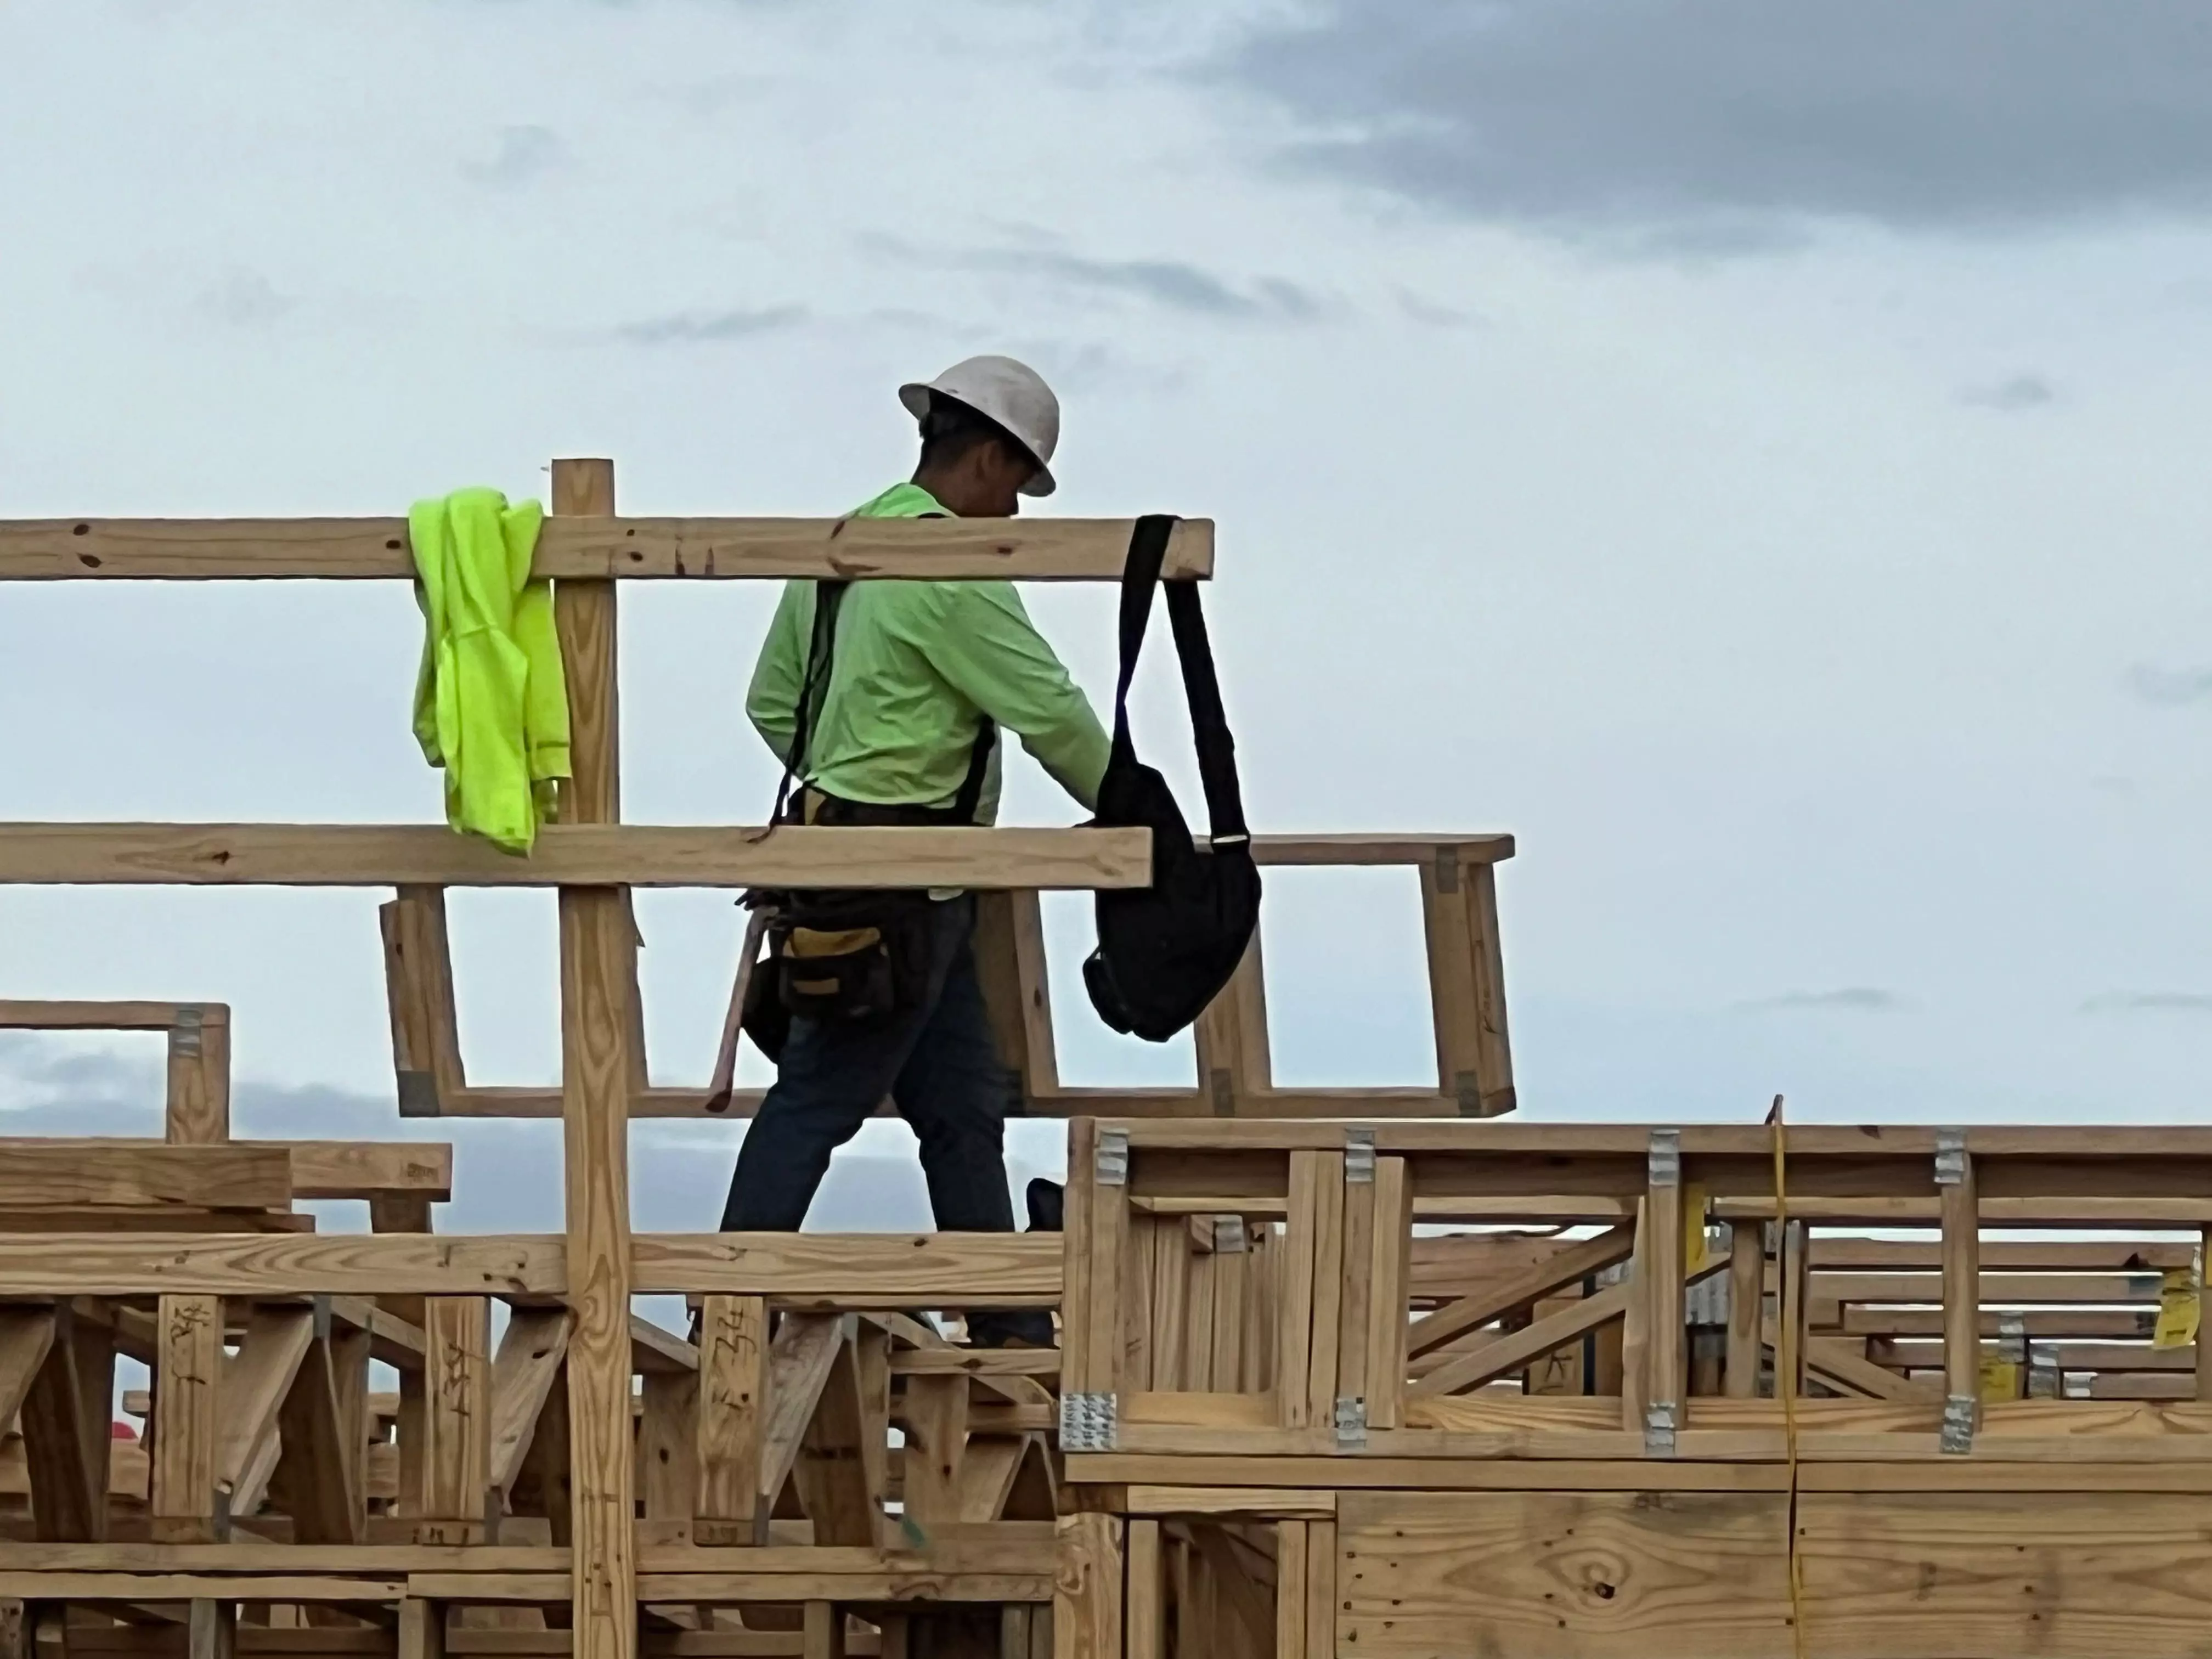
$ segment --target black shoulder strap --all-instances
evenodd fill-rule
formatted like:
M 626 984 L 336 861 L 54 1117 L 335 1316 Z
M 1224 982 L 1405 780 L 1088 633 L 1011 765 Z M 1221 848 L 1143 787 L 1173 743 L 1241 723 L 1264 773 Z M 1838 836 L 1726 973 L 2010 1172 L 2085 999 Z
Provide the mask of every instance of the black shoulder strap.
M 794 711 L 794 730 L 770 815 L 770 825 L 781 822 L 793 781 L 801 781 L 822 700 L 826 696 L 834 653 L 836 620 L 847 581 L 816 581 L 815 601 L 808 655 Z
M 955 824 L 964 826 L 974 824 L 980 805 L 997 735 L 996 725 L 989 715 L 979 714 L 977 732 L 970 750 L 969 769 L 948 814 Z
M 1200 779 L 1206 802 L 1212 839 L 1217 843 L 1240 842 L 1249 838 L 1235 763 L 1233 740 L 1227 725 L 1196 585 L 1189 580 L 1168 583 L 1167 604 L 1194 733 Z M 1146 515 L 1136 521 L 1124 570 L 1120 618 L 1121 659 L 1113 741 L 1115 756 L 1133 763 L 1134 757 L 1127 714 L 1127 700 L 1170 536 L 1177 520 L 1172 515 Z

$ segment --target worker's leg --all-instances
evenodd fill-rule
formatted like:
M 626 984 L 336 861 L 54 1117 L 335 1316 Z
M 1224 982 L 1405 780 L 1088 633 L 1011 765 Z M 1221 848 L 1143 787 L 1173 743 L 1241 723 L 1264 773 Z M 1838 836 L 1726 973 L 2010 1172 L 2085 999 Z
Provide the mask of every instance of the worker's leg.
M 891 1088 L 893 1100 L 918 1137 L 936 1225 L 949 1231 L 1012 1231 L 1014 1224 L 1004 1160 L 1002 1126 L 1018 1102 L 1014 1080 L 998 1054 L 976 972 L 970 940 L 975 911 L 972 897 L 945 902 L 942 925 L 949 930 L 950 959 L 937 1002 Z M 1049 1315 L 1041 1311 L 975 1313 L 969 1321 L 974 1340 L 994 1346 L 1014 1339 L 1045 1347 L 1053 1342 Z
M 918 1006 L 867 1026 L 834 1026 L 805 1018 L 793 1020 L 775 1083 L 744 1137 L 721 1224 L 722 1231 L 795 1231 L 801 1224 L 836 1148 L 851 1139 L 891 1089 L 928 1023 L 951 959 L 951 937 L 933 938 L 930 977 Z

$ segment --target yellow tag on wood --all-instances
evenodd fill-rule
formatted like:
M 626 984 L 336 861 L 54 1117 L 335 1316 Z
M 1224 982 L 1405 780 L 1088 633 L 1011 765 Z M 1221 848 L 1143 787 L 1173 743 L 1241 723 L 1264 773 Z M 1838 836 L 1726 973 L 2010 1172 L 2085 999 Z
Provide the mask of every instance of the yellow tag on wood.
M 1694 1277 L 1708 1270 L 1712 1261 L 1707 1231 L 1708 1194 L 1704 1187 L 1690 1183 L 1682 1188 L 1683 1261 L 1686 1277 Z
M 2196 1340 L 2200 1325 L 2201 1296 L 2195 1273 L 2188 1269 L 2173 1269 L 2163 1273 L 2153 1343 L 2154 1349 L 2172 1349 L 2189 1346 Z
M 2016 1400 L 2021 1397 L 2021 1366 L 2014 1361 L 1984 1358 L 1979 1362 L 1979 1391 L 1984 1404 Z

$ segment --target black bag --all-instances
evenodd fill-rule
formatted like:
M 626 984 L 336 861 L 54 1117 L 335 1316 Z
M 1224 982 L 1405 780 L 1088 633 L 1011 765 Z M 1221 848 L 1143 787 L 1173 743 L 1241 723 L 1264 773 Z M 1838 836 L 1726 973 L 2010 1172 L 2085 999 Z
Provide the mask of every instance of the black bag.
M 926 993 L 931 958 L 933 902 L 926 892 L 893 890 L 803 890 L 747 895 L 745 902 L 770 908 L 763 957 L 749 988 L 742 1027 L 770 1060 L 779 1060 L 793 1017 L 842 1024 L 868 1024 L 917 1005 Z M 843 801 L 801 786 L 795 799 L 790 787 L 800 778 L 830 677 L 837 615 L 848 583 L 817 582 L 815 616 L 795 718 L 796 726 L 771 821 L 827 824 L 958 825 L 974 822 L 995 738 L 995 726 L 987 715 L 981 720 L 967 774 L 953 805 L 945 809 L 872 805 Z
M 1228 731 L 1195 583 L 1178 580 L 1167 584 L 1167 605 L 1195 735 L 1199 767 L 1211 827 L 1211 851 L 1199 851 L 1164 777 L 1136 759 L 1129 727 L 1127 702 L 1174 519 L 1154 514 L 1138 520 L 1125 568 L 1120 617 L 1120 666 L 1113 744 L 1093 824 L 1103 827 L 1144 826 L 1152 830 L 1153 882 L 1149 889 L 1100 890 L 1095 897 L 1099 946 L 1083 964 L 1085 987 L 1100 1017 L 1115 1030 L 1158 1042 L 1188 1027 L 1228 982 L 1246 951 L 1256 924 L 1261 884 L 1252 858 Z

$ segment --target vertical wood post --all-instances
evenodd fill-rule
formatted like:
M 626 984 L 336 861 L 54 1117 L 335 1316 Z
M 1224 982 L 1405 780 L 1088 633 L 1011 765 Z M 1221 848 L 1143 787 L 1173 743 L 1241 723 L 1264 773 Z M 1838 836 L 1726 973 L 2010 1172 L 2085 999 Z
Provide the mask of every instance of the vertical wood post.
M 768 1391 L 769 1340 L 766 1298 L 716 1295 L 705 1297 L 702 1310 L 696 1456 L 698 1487 L 695 1507 L 694 1542 L 709 1547 L 750 1544 L 754 1538 Z
M 156 1543 L 211 1542 L 219 1537 L 215 1498 L 218 1384 L 223 1357 L 223 1304 L 218 1297 L 173 1294 L 159 1297 L 154 1385 L 150 1493 L 151 1536 Z
M 1443 847 L 1420 867 L 1420 879 L 1441 1091 L 1457 1099 L 1461 1115 L 1486 1117 L 1511 1111 L 1516 1104 L 1508 1033 L 1493 866 L 1461 860 L 1457 848 Z
M 1760 1224 L 1739 1218 L 1731 1224 L 1729 1279 L 1729 1320 L 1723 1389 L 1728 1398 L 1747 1399 L 1757 1397 L 1763 1349 L 1763 1314 L 1765 1261 Z
M 1216 1117 L 1265 1115 L 1264 1104 L 1255 1097 L 1273 1088 L 1261 939 L 1256 924 L 1252 939 L 1229 983 L 1200 1016 L 1194 1028 L 1199 1088 Z
M 171 1144 L 214 1144 L 229 1139 L 230 1060 L 229 1055 L 229 1008 L 223 1004 L 179 1006 L 177 1024 L 168 1030 L 166 1101 L 166 1138 Z
M 1133 1518 L 1127 1522 L 1127 1659 L 1167 1659 L 1164 1571 L 1160 1522 L 1156 1519 Z
M 1091 1513 L 1060 1516 L 1057 1522 L 1058 1557 L 1053 1606 L 1054 1659 L 1123 1659 L 1122 1607 L 1123 1604 L 1122 1521 L 1117 1516 Z
M 1946 1401 L 1941 1445 L 1945 1452 L 1963 1453 L 1970 1450 L 1979 1409 L 1980 1328 L 1978 1302 L 1978 1200 L 1975 1173 L 1961 1129 L 1938 1129 L 1936 1176 L 1940 1197 Z
M 574 1659 L 633 1659 L 637 1647 L 629 1335 L 630 1237 L 627 1170 L 629 1109 L 642 1063 L 636 1048 L 635 936 L 625 889 L 565 887 L 559 891 L 567 1261 L 574 1323 L 568 1365 L 571 1446 Z M 570 823 L 613 823 L 620 820 L 615 585 L 611 581 L 562 581 L 556 590 L 556 617 L 568 685 L 573 775 L 563 794 L 563 817 Z M 611 516 L 616 508 L 611 460 L 555 460 L 550 489 L 555 514 Z
M 1653 1236 L 1647 1200 L 1638 1200 L 1634 1243 L 1628 1269 L 1629 1297 L 1621 1325 L 1620 1372 L 1621 1427 L 1625 1431 L 1642 1435 L 1645 1425 L 1645 1413 L 1651 1399 L 1649 1361 L 1650 1299 L 1646 1291 L 1651 1270 L 1650 1248 Z
M 2195 1340 L 2195 1395 L 2198 1401 L 2212 1401 L 2212 1329 L 2208 1329 L 2212 1321 L 2206 1318 L 2205 1285 L 2208 1267 L 2212 1268 L 2212 1226 L 2206 1227 L 2201 1233 L 2197 1255 L 2197 1269 L 2199 1311 L 2197 1331 Z
M 489 1298 L 441 1296 L 426 1298 L 422 1516 L 415 1528 L 418 1543 L 454 1545 L 485 1542 L 491 1434 L 491 1378 Z
M 1680 1131 L 1657 1128 L 1650 1134 L 1644 1225 L 1649 1242 L 1639 1237 L 1644 1271 L 1634 1293 L 1645 1307 L 1649 1384 L 1643 1428 L 1647 1455 L 1673 1455 L 1675 1432 L 1680 1426 L 1685 1371 L 1684 1216 Z
M 1305 1609 L 1304 1613 L 1305 1659 L 1336 1659 L 1336 1522 L 1315 1520 L 1307 1523 Z
M 1372 1237 L 1367 1268 L 1367 1333 L 1364 1347 L 1368 1426 L 1373 1430 L 1401 1427 L 1407 1370 L 1407 1357 L 1412 1226 L 1412 1204 L 1407 1161 L 1402 1156 L 1376 1158 Z

